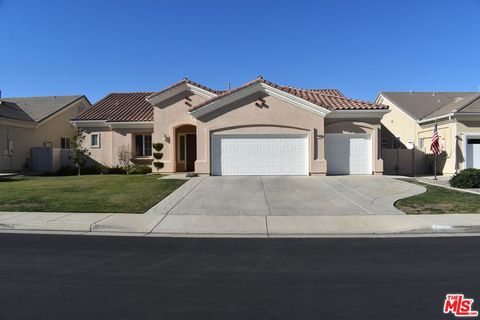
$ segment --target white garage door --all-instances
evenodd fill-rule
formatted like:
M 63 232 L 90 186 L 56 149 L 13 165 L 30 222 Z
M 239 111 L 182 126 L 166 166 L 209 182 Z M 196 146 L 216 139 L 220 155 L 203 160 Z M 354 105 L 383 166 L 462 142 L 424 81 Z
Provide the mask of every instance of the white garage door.
M 371 136 L 368 134 L 325 134 L 325 155 L 327 162 L 327 174 L 372 174 L 372 149 Z
M 308 147 L 306 135 L 212 135 L 212 171 L 213 175 L 308 175 Z
M 467 138 L 466 163 L 466 167 L 469 168 L 480 168 L 480 137 L 476 137 L 474 138 Z

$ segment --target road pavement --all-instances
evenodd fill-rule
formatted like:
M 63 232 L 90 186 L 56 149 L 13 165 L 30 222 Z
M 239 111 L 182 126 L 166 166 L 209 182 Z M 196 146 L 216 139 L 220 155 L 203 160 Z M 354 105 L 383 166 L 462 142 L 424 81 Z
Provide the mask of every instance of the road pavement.
M 356 239 L 229 239 L 161 238 L 13 234 L 0 234 L 0 319 L 253 319 L 454 319 L 442 315 L 442 310 L 445 294 L 458 292 L 475 299 L 474 309 L 480 309 L 480 237 Z

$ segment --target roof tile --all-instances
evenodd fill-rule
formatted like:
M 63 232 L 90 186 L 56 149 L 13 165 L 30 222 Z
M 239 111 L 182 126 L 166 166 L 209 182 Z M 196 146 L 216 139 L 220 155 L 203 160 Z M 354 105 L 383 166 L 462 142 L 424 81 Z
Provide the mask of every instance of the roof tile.
M 258 77 L 258 78 L 232 90 L 223 93 L 213 98 L 191 107 L 188 111 L 193 111 L 201 108 L 213 102 L 231 94 L 237 92 L 254 84 L 259 83 L 263 83 L 275 88 L 291 94 L 313 103 L 321 107 L 331 110 L 369 110 L 388 109 L 388 106 L 376 104 L 360 100 L 346 98 L 339 90 L 333 89 L 302 89 L 286 86 L 282 86 L 266 80 L 262 77 Z
M 74 121 L 91 120 L 103 120 L 111 122 L 132 122 L 153 121 L 153 107 L 150 103 L 146 101 L 146 97 L 152 94 L 152 92 L 136 92 L 132 93 L 111 93 L 96 103 L 90 108 L 86 110 L 73 119 Z

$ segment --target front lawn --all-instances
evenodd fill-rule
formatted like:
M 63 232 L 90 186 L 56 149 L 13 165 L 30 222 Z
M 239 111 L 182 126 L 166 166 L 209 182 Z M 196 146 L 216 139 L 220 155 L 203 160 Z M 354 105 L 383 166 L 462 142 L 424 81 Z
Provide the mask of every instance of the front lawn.
M 480 213 L 480 195 L 457 191 L 418 182 L 412 179 L 400 179 L 400 180 L 421 185 L 428 190 L 424 193 L 399 200 L 395 204 L 396 208 L 408 214 L 440 214 L 463 213 Z
M 87 212 L 98 213 L 102 212 L 115 213 L 143 213 L 183 184 L 184 180 L 159 180 L 157 175 L 87 175 L 85 176 L 41 177 L 17 177 L 4 180 L 0 180 L 0 211 L 41 211 L 64 212 Z

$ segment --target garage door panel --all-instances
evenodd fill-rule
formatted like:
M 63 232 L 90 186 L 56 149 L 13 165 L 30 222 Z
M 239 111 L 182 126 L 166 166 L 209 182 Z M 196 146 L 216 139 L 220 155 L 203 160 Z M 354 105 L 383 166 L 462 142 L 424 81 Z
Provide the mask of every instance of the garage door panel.
M 372 170 L 372 147 L 371 136 L 368 134 L 325 134 L 325 155 L 327 162 L 327 174 L 371 174 Z
M 215 175 L 308 175 L 308 144 L 306 135 L 288 135 L 284 136 L 272 135 L 212 135 L 212 173 Z

